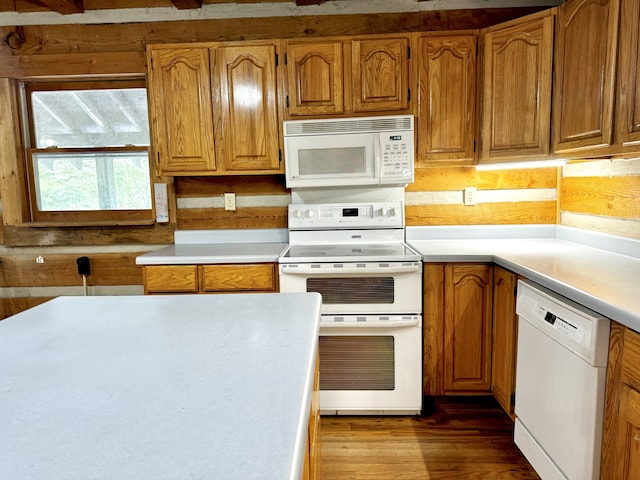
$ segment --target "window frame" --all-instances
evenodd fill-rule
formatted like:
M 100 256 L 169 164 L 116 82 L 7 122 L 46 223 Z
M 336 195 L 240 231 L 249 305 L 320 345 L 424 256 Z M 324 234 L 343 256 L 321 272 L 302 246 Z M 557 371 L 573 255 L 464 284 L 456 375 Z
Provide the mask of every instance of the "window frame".
M 30 81 L 21 83 L 23 102 L 23 111 L 25 154 L 26 198 L 30 222 L 45 225 L 49 224 L 75 226 L 110 225 L 149 225 L 155 223 L 155 199 L 153 193 L 155 174 L 155 166 L 152 161 L 151 137 L 147 146 L 126 145 L 114 147 L 59 147 L 39 148 L 33 145 L 37 145 L 32 97 L 32 93 L 40 91 L 91 90 L 126 88 L 144 88 L 148 92 L 145 78 L 128 78 L 126 79 L 112 79 L 90 80 L 68 79 L 61 81 Z M 42 211 L 38 209 L 33 155 L 40 153 L 59 154 L 72 153 L 111 153 L 146 152 L 148 160 L 151 209 L 123 210 L 84 210 Z

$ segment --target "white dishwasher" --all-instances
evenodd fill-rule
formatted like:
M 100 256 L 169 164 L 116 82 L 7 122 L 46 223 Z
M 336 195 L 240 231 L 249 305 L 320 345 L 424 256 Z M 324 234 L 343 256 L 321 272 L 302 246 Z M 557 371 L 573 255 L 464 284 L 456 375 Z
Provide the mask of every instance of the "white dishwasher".
M 610 321 L 598 314 L 531 282 L 519 281 L 517 295 L 518 333 L 514 441 L 543 480 L 591 480 L 599 478 L 607 358 Z

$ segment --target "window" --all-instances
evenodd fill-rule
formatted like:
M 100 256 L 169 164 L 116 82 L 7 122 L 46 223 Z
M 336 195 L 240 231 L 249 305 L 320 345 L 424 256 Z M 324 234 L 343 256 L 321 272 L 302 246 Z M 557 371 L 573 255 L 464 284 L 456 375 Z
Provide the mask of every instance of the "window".
M 117 81 L 46 83 L 30 83 L 25 85 L 26 106 L 28 115 L 28 134 L 27 163 L 31 220 L 35 222 L 63 222 L 69 224 L 82 224 L 118 222 L 143 223 L 152 221 L 152 202 L 149 157 L 149 132 L 146 89 L 143 81 Z

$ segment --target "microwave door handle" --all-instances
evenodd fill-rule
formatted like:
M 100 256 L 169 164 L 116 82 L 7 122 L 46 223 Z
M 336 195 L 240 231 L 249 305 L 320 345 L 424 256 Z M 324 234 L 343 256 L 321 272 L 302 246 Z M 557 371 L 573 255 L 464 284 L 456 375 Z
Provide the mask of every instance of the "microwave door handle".
M 382 168 L 381 156 L 382 146 L 381 141 L 382 143 L 382 134 L 378 133 L 374 137 L 374 147 L 375 173 L 376 179 L 380 179 Z

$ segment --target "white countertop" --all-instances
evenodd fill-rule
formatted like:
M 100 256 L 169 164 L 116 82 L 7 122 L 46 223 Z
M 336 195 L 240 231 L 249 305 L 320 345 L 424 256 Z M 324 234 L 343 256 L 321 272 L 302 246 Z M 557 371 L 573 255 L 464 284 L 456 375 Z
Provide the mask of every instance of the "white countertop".
M 480 227 L 470 227 L 456 231 L 449 229 L 445 232 L 435 227 L 408 227 L 407 232 L 407 242 L 421 254 L 424 262 L 493 262 L 527 278 L 599 313 L 640 332 L 640 242 L 618 237 L 605 238 L 600 234 L 592 235 L 588 232 L 562 228 L 553 239 L 540 234 L 540 229 L 514 228 L 502 231 L 489 229 L 489 234 Z M 610 251 L 588 245 L 604 246 L 606 240 L 614 251 Z M 614 253 L 621 250 L 626 254 Z M 526 238 L 529 232 L 533 238 Z
M 118 479 L 153 480 L 199 479 L 278 480 L 299 479 L 303 463 L 318 336 L 320 300 L 319 294 L 241 294 L 233 295 L 139 296 L 119 297 L 61 297 L 0 321 L 0 478 L 20 480 L 109 480 Z
M 240 229 L 238 230 L 207 230 L 179 231 L 175 232 L 175 244 L 147 253 L 136 258 L 136 264 L 141 265 L 208 264 L 229 263 L 264 263 L 277 262 L 279 256 L 288 245 L 288 231 L 284 229 Z

